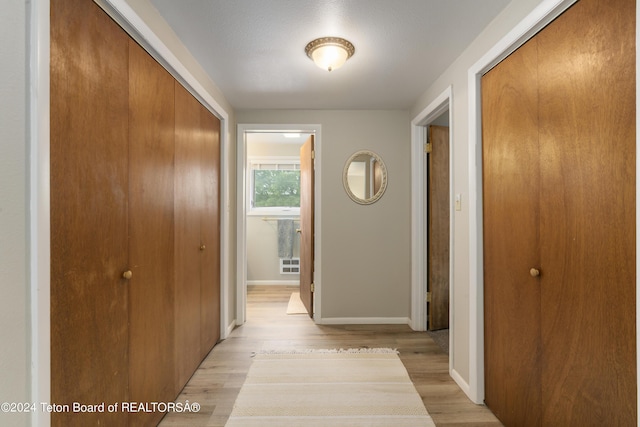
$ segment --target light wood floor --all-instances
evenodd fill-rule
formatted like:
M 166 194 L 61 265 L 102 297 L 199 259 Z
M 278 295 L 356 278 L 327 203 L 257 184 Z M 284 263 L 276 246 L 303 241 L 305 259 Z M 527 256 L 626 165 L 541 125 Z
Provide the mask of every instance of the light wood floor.
M 233 331 L 227 339 L 216 345 L 185 387 L 176 401 L 182 402 L 199 403 L 202 409 L 197 413 L 170 413 L 160 422 L 160 427 L 203 427 L 224 426 L 250 366 L 252 353 L 261 349 L 276 349 L 388 347 L 398 349 L 399 355 L 424 403 L 437 426 L 498 426 L 502 425 L 486 407 L 473 404 L 459 388 L 448 374 L 448 358 L 426 333 L 412 331 L 407 325 L 363 325 L 323 326 L 317 325 L 306 315 L 286 315 L 286 308 L 291 292 L 296 291 L 297 287 L 271 286 L 249 286 L 247 298 L 247 322 Z

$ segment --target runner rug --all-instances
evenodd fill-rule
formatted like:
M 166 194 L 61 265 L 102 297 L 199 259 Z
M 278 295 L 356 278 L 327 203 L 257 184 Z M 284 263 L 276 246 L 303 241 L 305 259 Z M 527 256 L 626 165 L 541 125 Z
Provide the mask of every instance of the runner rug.
M 244 384 L 239 393 L 226 427 L 327 427 L 351 427 L 360 426 L 383 427 L 435 426 L 395 350 L 389 349 L 351 349 L 339 350 L 268 351 L 256 354 Z
M 293 292 L 290 297 L 287 308 L 287 314 L 291 315 L 294 314 L 308 314 L 308 313 L 302 301 L 301 300 L 299 292 Z

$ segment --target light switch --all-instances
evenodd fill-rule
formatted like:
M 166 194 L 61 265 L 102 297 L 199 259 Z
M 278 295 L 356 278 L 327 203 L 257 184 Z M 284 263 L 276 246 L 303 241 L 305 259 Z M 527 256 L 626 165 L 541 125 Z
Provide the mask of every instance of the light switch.
M 457 211 L 461 211 L 461 194 L 459 193 L 455 195 L 455 210 Z

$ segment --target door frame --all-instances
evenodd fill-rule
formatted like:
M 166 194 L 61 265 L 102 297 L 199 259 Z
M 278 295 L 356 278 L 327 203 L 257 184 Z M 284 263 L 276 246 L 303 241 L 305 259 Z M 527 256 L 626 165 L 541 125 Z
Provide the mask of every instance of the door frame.
M 482 185 L 482 163 L 481 79 L 482 75 L 496 65 L 537 33 L 578 0 L 545 0 L 528 15 L 468 70 L 469 136 L 468 140 L 469 160 L 469 205 L 470 209 L 469 220 L 469 262 L 470 280 L 469 287 L 470 311 L 469 374 L 468 395 L 474 403 L 481 404 L 484 400 L 484 315 L 483 286 Z M 640 219 L 640 173 L 640 159 L 638 155 L 638 142 L 640 138 L 640 129 L 636 127 L 636 272 L 640 263 L 640 243 L 637 236 Z M 640 329 L 640 297 L 636 280 L 636 347 L 637 359 L 636 366 L 640 365 L 640 345 L 638 341 L 638 333 Z M 640 60 L 637 54 L 636 59 L 636 123 L 639 116 L 638 97 L 640 93 L 639 72 Z M 640 17 L 636 1 L 636 45 L 639 39 Z M 640 384 L 640 370 L 636 381 Z M 640 412 L 640 399 L 638 407 Z
M 236 310 L 235 325 L 242 325 L 246 322 L 247 280 L 246 222 L 247 215 L 246 191 L 248 179 L 246 133 L 282 133 L 286 132 L 314 134 L 314 148 L 315 152 L 314 175 L 314 273 L 313 317 L 315 323 L 321 318 L 321 272 L 319 268 L 321 257 L 321 172 L 321 125 L 317 124 L 237 124 L 236 147 L 237 151 L 236 164 L 236 199 L 237 205 L 236 214 Z
M 410 325 L 413 330 L 420 331 L 426 331 L 427 317 L 427 309 L 426 300 L 428 273 L 427 268 L 427 248 L 428 238 L 427 215 L 427 157 L 424 149 L 425 139 L 428 131 L 427 126 L 448 110 L 449 120 L 449 203 L 450 207 L 449 226 L 449 307 L 449 374 L 455 379 L 461 376 L 454 371 L 453 364 L 455 350 L 454 341 L 455 329 L 454 320 L 455 302 L 453 289 L 454 277 L 454 212 L 452 203 L 453 197 L 453 173 L 454 169 L 453 160 L 453 86 L 449 86 L 411 121 L 412 143 L 411 154 L 412 187 L 411 194 L 411 260 L 412 264 L 411 277 L 411 316 Z

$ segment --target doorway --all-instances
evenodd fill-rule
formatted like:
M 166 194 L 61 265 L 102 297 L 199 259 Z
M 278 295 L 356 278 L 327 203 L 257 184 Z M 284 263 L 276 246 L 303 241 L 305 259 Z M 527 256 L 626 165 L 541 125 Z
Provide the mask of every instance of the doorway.
M 426 217 L 427 241 L 427 296 L 426 300 L 427 308 L 427 330 L 429 334 L 445 353 L 449 353 L 449 321 L 450 313 L 449 309 L 450 289 L 449 271 L 450 261 L 450 219 L 451 215 L 450 186 L 450 175 L 449 112 L 445 111 L 442 115 L 426 127 L 427 176 L 426 183 L 427 213 Z
M 444 212 L 449 215 L 444 220 L 448 233 L 440 239 L 445 241 L 442 246 L 447 252 L 439 269 L 445 268 L 442 276 L 447 278 L 445 294 L 428 294 L 434 278 L 430 279 L 429 262 L 430 245 L 433 241 L 433 231 L 429 236 L 429 194 L 428 185 L 430 181 L 428 164 L 427 145 L 429 127 L 433 125 L 448 129 L 452 122 L 450 103 L 453 89 L 449 87 L 412 120 L 412 295 L 411 326 L 414 330 L 442 329 L 450 332 L 445 335 L 443 344 L 449 350 L 450 372 L 451 373 L 454 348 L 454 320 L 450 313 L 454 313 L 454 294 L 449 283 L 453 283 L 452 237 L 453 233 L 453 204 L 451 140 L 451 133 L 447 131 L 445 139 L 447 143 L 445 161 L 446 171 L 443 183 L 438 185 L 446 187 L 442 192 L 443 199 L 439 204 L 444 205 Z M 441 312 L 446 310 L 444 326 L 441 320 L 434 329 L 433 319 L 429 328 L 429 320 L 437 303 Z M 443 166 L 435 166 L 442 170 Z M 431 247 L 431 254 L 435 248 Z M 432 300 L 427 302 L 427 297 Z
M 448 337 L 449 321 L 449 293 L 450 289 L 449 274 L 449 264 L 450 252 L 449 248 L 450 232 L 450 199 L 449 184 L 450 180 L 449 155 L 449 112 L 445 111 L 442 115 L 426 127 L 427 143 L 427 181 L 426 185 L 427 197 L 427 320 L 427 330 L 434 333 L 434 338 L 439 339 L 444 333 Z M 434 331 L 444 331 L 437 334 Z
M 427 302 L 429 279 L 428 255 L 429 251 L 428 214 L 428 168 L 426 146 L 429 125 L 443 125 L 447 127 L 452 126 L 452 112 L 451 108 L 452 90 L 451 85 L 437 97 L 419 114 L 412 121 L 412 250 L 412 271 L 411 328 L 417 331 L 428 331 L 428 304 L 434 305 Z M 436 333 L 437 337 L 432 336 L 436 342 L 440 341 L 441 348 L 448 350 L 449 360 L 449 374 L 459 383 L 460 376 L 453 372 L 453 363 L 455 348 L 455 301 L 453 287 L 449 285 L 447 306 L 448 327 L 445 332 Z M 446 189 L 448 212 L 448 249 L 448 280 L 450 284 L 454 283 L 453 262 L 453 243 L 454 227 L 452 207 L 453 191 L 451 174 L 453 170 L 451 150 L 452 150 L 452 133 L 448 131 L 448 169 Z
M 315 139 L 316 147 L 314 160 L 316 172 L 314 191 L 319 185 L 319 125 L 238 125 L 237 144 L 238 153 L 237 160 L 237 295 L 236 324 L 241 326 L 246 320 L 247 285 L 300 286 L 302 274 L 306 274 L 309 262 L 302 265 L 302 255 L 309 252 L 308 248 L 301 248 L 302 234 L 312 234 L 303 229 L 301 210 L 300 183 L 305 180 L 301 171 L 301 149 L 306 141 Z M 315 277 L 315 301 L 319 300 L 319 277 Z M 312 215 L 317 234 L 319 227 L 318 215 Z M 319 191 L 315 191 L 315 206 L 319 206 Z M 311 314 L 315 314 L 314 306 L 320 304 L 314 304 L 307 309 Z M 317 260 L 316 255 L 310 269 Z

